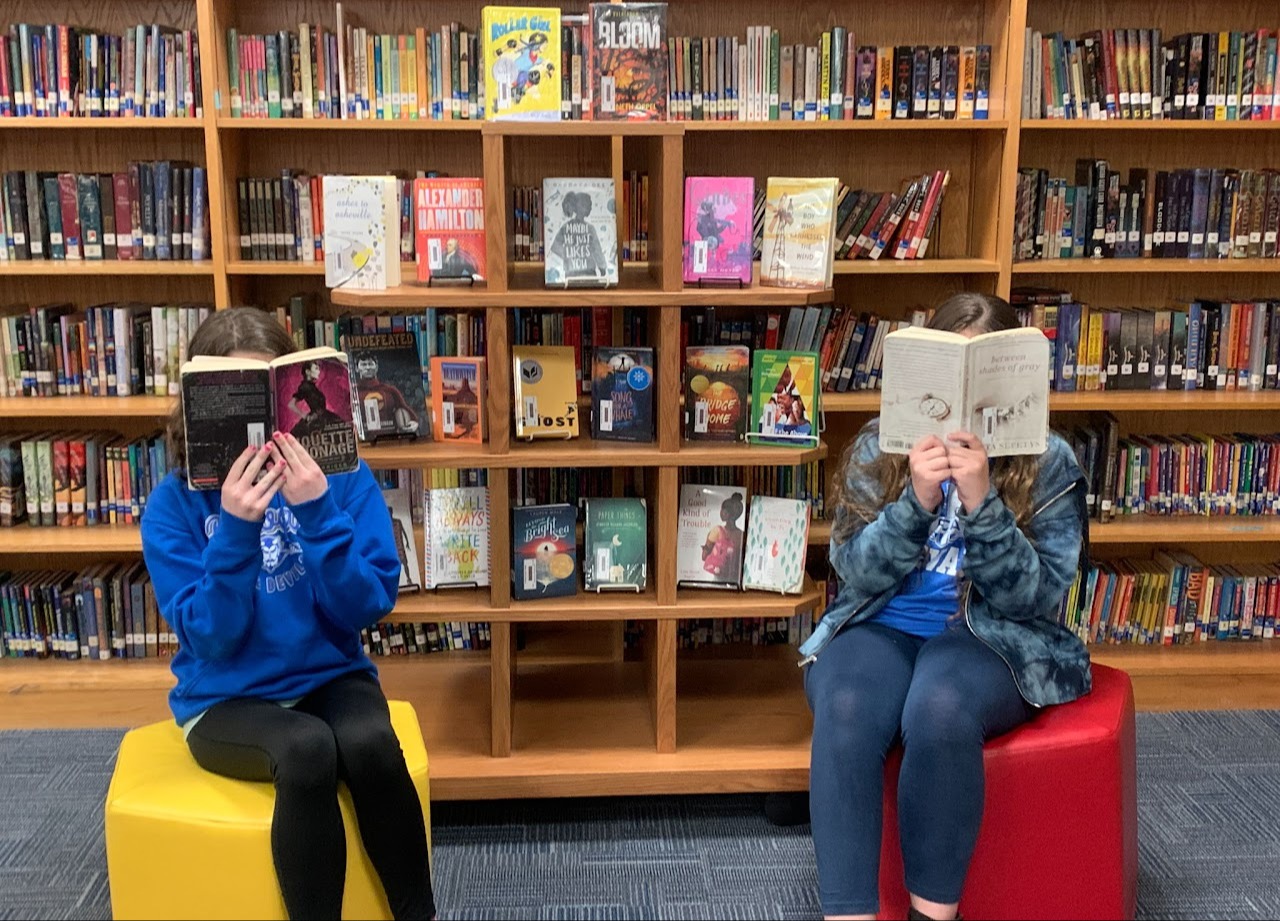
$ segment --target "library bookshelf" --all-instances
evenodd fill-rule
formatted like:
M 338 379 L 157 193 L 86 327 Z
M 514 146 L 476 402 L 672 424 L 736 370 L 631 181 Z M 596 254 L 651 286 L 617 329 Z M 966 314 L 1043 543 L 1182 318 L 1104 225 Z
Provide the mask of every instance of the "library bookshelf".
M 5 10 L 8 21 L 64 21 L 113 30 L 152 19 L 199 32 L 204 114 L 200 119 L 0 119 L 0 168 L 106 171 L 133 159 L 180 159 L 206 166 L 210 193 L 211 259 L 198 263 L 9 263 L 0 265 L 0 303 L 138 301 L 279 305 L 295 292 L 313 295 L 335 313 L 453 308 L 482 313 L 487 328 L 489 443 L 463 448 L 426 443 L 377 446 L 363 453 L 374 468 L 485 467 L 489 471 L 495 580 L 492 587 L 401 597 L 392 620 L 489 620 L 492 649 L 377 660 L 387 693 L 416 704 L 432 759 L 433 794 L 442 799 L 801 788 L 807 781 L 810 722 L 792 649 L 785 647 L 678 648 L 677 623 L 688 617 L 785 617 L 819 608 L 822 588 L 811 580 L 794 596 L 687 590 L 675 586 L 676 507 L 682 468 L 710 465 L 774 465 L 826 458 L 831 473 L 856 430 L 878 411 L 877 393 L 824 394 L 825 431 L 818 449 L 683 444 L 680 430 L 681 308 L 713 306 L 729 315 L 832 300 L 899 316 L 963 289 L 1008 295 L 1014 284 L 1055 284 L 1103 305 L 1164 306 L 1177 298 L 1280 295 L 1280 260 L 1043 261 L 1016 265 L 1011 258 L 1017 169 L 1023 164 L 1068 170 L 1077 157 L 1106 157 L 1120 166 L 1273 165 L 1280 161 L 1280 123 L 1049 122 L 1020 119 L 1025 28 L 1073 33 L 1123 24 L 1155 24 L 1169 34 L 1275 25 L 1261 0 L 1224 0 L 1211 6 L 1123 0 L 1102 7 L 1087 0 L 928 0 L 836 10 L 821 2 L 679 0 L 668 9 L 670 34 L 744 34 L 746 25 L 772 23 L 787 41 L 808 41 L 833 22 L 849 26 L 863 43 L 991 44 L 991 113 L 986 121 L 624 124 L 239 119 L 227 111 L 226 29 L 263 32 L 335 20 L 331 0 L 263 4 L 239 0 L 14 1 Z M 286 166 L 314 172 L 411 173 L 419 168 L 485 177 L 489 282 L 474 288 L 430 288 L 411 283 L 380 293 L 324 292 L 321 266 L 239 260 L 236 178 L 277 174 Z M 935 248 L 926 261 L 836 262 L 832 291 L 688 289 L 680 277 L 684 175 L 833 175 L 865 188 L 897 188 L 905 177 L 945 166 L 952 174 Z M 641 446 L 576 441 L 524 444 L 511 437 L 512 308 L 644 307 L 658 363 L 657 439 Z M 647 591 L 521 603 L 506 580 L 512 489 L 517 468 L 643 468 L 653 538 Z M 513 262 L 510 189 L 553 175 L 613 176 L 618 186 L 629 169 L 649 174 L 650 258 L 623 270 L 620 285 L 601 292 L 544 288 L 539 266 Z M 0 661 L 0 728 L 138 724 L 167 717 L 168 662 L 161 660 L 100 662 Z M 1274 642 L 1210 643 L 1183 648 L 1094 647 L 1094 660 L 1128 669 L 1146 708 L 1280 706 L 1280 650 Z M 1075 412 L 1111 411 L 1127 433 L 1278 431 L 1280 393 L 1055 393 L 1050 410 L 1066 426 Z M 1091 527 L 1094 555 L 1144 555 L 1157 546 L 1187 546 L 1211 562 L 1272 561 L 1280 551 L 1277 520 L 1133 518 Z M 0 432 L 91 426 L 136 433 L 153 429 L 172 408 L 168 397 L 0 399 Z M 0 529 L 0 569 L 36 569 L 138 557 L 137 528 L 35 529 Z M 480 0 L 346 0 L 345 11 L 374 31 L 398 31 L 455 20 L 478 26 Z M 830 538 L 830 524 L 814 522 L 810 538 L 815 559 Z M 622 642 L 626 620 L 642 625 L 637 644 Z

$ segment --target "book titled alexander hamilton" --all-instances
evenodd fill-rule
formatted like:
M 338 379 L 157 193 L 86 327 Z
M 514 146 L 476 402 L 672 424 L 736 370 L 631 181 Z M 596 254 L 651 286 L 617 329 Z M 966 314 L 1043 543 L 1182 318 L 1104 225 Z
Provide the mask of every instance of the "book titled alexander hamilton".
M 183 415 L 187 448 L 187 478 L 189 489 L 198 490 L 218 489 L 238 456 L 250 445 L 261 447 L 276 429 L 294 435 L 326 474 L 349 472 L 358 466 L 356 429 L 352 417 L 352 388 L 345 355 L 327 346 L 287 354 L 268 362 L 240 358 L 196 356 L 180 368 Z
M 750 349 L 744 345 L 690 346 L 686 348 L 685 378 L 686 438 L 691 441 L 741 441 L 745 436 L 748 413 L 748 395 L 750 383 Z
M 667 91 L 668 65 L 666 51 L 667 3 L 591 3 L 590 8 L 592 42 L 589 51 L 589 78 L 592 82 L 592 117 L 597 120 L 663 121 L 667 116 Z
M 643 591 L 647 584 L 647 517 L 645 500 L 640 498 L 589 498 L 585 500 L 584 551 L 584 583 L 587 591 L 617 590 Z
M 800 593 L 803 584 L 810 514 L 808 501 L 756 495 L 752 497 L 749 516 L 742 583 L 744 589 L 757 589 L 788 594 Z
M 635 442 L 652 442 L 654 438 L 654 350 L 648 347 L 620 348 L 602 346 L 594 348 L 592 370 L 592 437 L 596 439 Z
M 483 178 L 427 177 L 414 180 L 415 251 L 417 255 L 417 277 L 419 281 L 440 280 L 459 280 L 484 281 L 486 268 L 486 244 L 484 222 L 484 201 Z
M 688 176 L 685 181 L 684 228 L 684 282 L 695 283 L 702 280 L 735 281 L 750 284 L 752 280 L 752 243 L 754 192 L 754 179 L 750 177 L 710 177 Z
M 577 572 L 576 513 L 572 505 L 561 503 L 545 505 L 513 508 L 512 555 L 513 597 L 519 600 L 575 595 L 578 588 Z

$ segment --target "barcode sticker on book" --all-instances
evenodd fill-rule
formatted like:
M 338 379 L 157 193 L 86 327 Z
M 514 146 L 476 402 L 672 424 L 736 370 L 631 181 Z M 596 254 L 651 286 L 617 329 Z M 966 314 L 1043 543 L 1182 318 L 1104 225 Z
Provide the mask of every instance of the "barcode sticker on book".
M 777 408 L 775 403 L 769 403 L 764 407 L 762 423 L 762 433 L 773 433 L 775 429 L 777 414 Z
M 537 400 L 535 396 L 530 395 L 524 397 L 524 412 L 525 424 L 531 426 L 536 426 L 539 420 L 539 416 L 537 408 Z
M 451 402 L 442 402 L 442 430 L 444 434 L 453 434 L 455 430 L 455 417 L 454 404 Z
M 706 401 L 696 401 L 694 409 L 694 432 L 701 434 L 708 432 L 709 422 L 709 403 Z
M 380 416 L 380 408 L 378 399 L 372 395 L 362 403 L 366 428 L 373 430 L 377 430 L 381 428 L 382 424 Z
M 431 271 L 439 271 L 442 267 L 442 251 L 441 240 L 438 238 L 431 238 L 428 242 L 428 266 Z
M 994 440 L 996 429 L 998 411 L 997 407 L 984 407 L 982 423 L 983 425 L 983 433 L 982 437 L 985 444 L 989 445 Z
M 1198 376 L 1196 369 L 1191 367 L 1187 367 L 1184 372 L 1184 382 L 1194 382 L 1197 380 Z
M 611 75 L 602 75 L 600 83 L 601 112 L 615 112 L 615 78 Z
M 511 106 L 511 85 L 499 76 L 497 83 L 497 109 L 501 112 Z
M 605 546 L 601 546 L 596 549 L 595 556 L 595 579 L 599 582 L 608 582 L 611 568 L 609 547 Z
M 1156 364 L 1154 367 L 1154 375 L 1159 378 L 1162 378 L 1166 376 L 1166 366 L 1161 364 Z
M 708 265 L 708 243 L 704 240 L 700 240 L 693 243 L 693 268 L 695 273 L 706 273 Z
M 59 232 L 51 231 L 49 237 L 51 245 L 62 245 L 64 241 L 63 235 Z
M 247 425 L 247 437 L 249 446 L 257 450 L 261 449 L 265 443 L 265 425 L 262 423 L 251 423 Z
M 610 433 L 613 429 L 613 417 L 612 400 L 600 400 L 600 409 L 599 430 Z
M 1178 363 L 1175 363 L 1170 366 L 1169 375 L 1176 379 L 1184 379 L 1184 370 L 1182 364 Z
M 1133 372 L 1133 364 L 1130 362 L 1126 362 L 1121 364 L 1121 374 L 1124 376 L 1130 376 Z
M 536 560 L 531 558 L 522 560 L 522 585 L 525 590 L 537 590 L 536 564 Z
M 1138 373 L 1143 374 L 1149 373 L 1150 365 L 1149 361 L 1138 361 Z

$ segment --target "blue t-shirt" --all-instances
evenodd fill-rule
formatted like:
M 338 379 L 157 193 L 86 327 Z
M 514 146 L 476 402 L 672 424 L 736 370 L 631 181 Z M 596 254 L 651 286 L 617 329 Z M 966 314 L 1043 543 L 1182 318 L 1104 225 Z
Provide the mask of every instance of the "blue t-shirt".
M 936 636 L 944 630 L 947 620 L 957 612 L 959 599 L 959 575 L 964 555 L 964 542 L 957 516 L 960 506 L 958 492 L 950 482 L 943 484 L 944 495 L 942 512 L 929 536 L 916 569 L 907 576 L 899 591 L 873 619 L 877 623 L 917 637 L 926 638 Z

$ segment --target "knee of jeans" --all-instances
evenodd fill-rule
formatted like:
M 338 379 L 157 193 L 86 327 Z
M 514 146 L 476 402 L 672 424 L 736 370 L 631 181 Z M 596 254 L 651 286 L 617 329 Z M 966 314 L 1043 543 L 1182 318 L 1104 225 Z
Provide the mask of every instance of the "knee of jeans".
M 294 732 L 279 742 L 276 752 L 274 771 L 276 782 L 309 787 L 336 787 L 337 773 L 337 747 L 332 731 L 323 723 L 316 721 L 315 725 L 308 723 L 308 729 Z
M 981 726 L 972 711 L 972 707 L 956 688 L 944 687 L 917 688 L 913 687 L 904 706 L 901 727 L 904 744 L 959 743 L 976 740 L 980 746 L 982 740 Z

